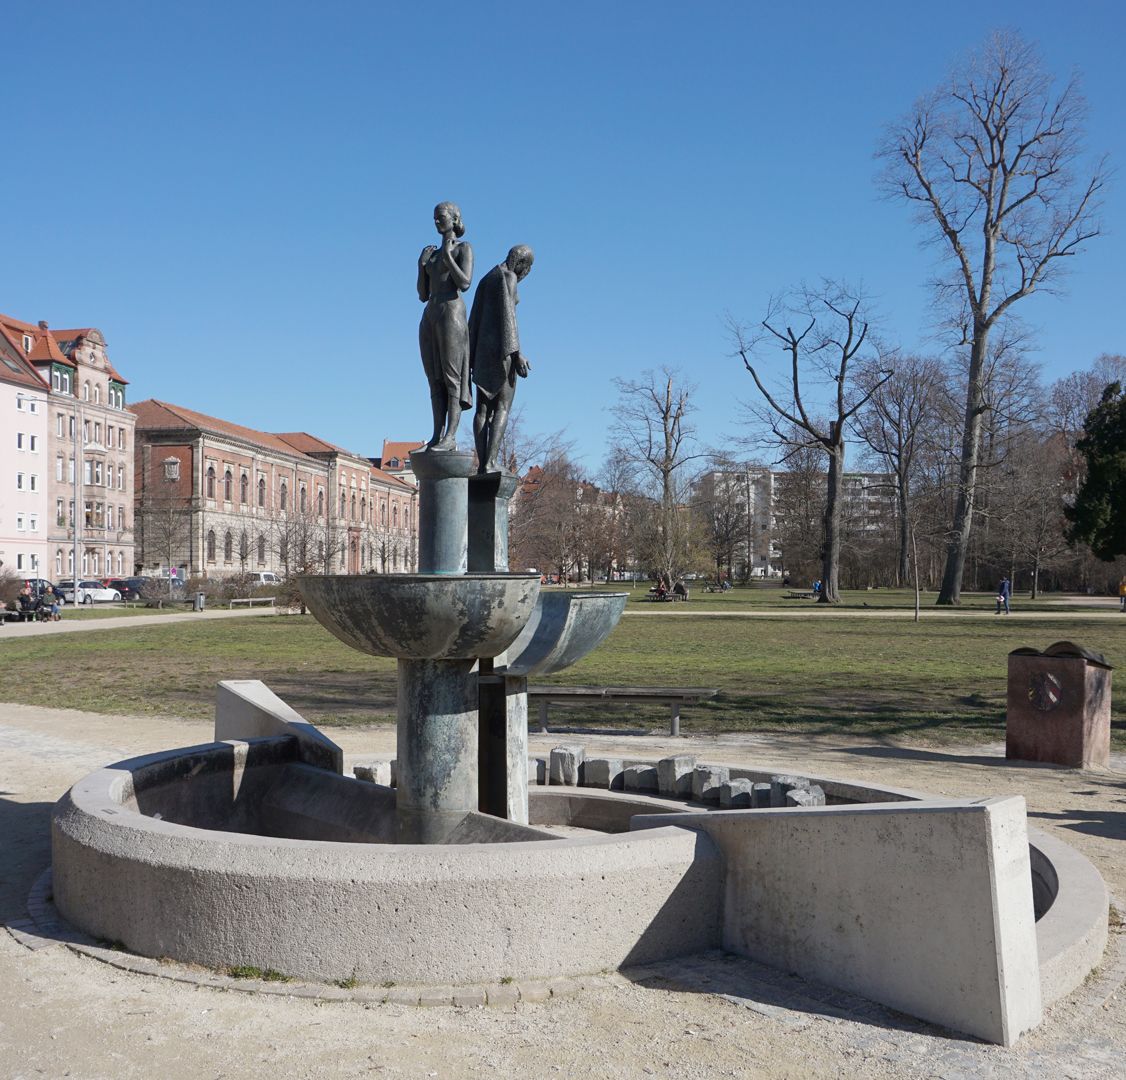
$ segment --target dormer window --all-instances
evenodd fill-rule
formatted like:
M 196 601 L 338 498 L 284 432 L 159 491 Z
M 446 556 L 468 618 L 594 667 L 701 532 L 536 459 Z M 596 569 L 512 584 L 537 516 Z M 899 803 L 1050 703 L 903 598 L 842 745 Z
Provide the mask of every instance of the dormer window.
M 31 336 L 25 333 L 22 338 L 23 346 L 25 353 L 30 353 L 33 344 Z

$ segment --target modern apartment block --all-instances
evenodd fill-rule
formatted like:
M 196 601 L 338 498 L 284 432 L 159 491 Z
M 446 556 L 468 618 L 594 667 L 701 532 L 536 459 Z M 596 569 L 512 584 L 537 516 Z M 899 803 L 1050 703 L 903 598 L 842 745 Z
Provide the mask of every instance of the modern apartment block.
M 13 572 L 23 577 L 40 577 L 47 564 L 48 491 L 47 386 L 27 359 L 22 338 L 0 323 L 0 570 Z
M 371 461 L 306 433 L 267 433 L 203 414 L 179 405 L 150 399 L 131 407 L 137 421 L 136 474 L 135 492 L 143 574 L 173 570 L 180 576 L 229 576 L 246 571 L 269 570 L 285 575 L 300 572 L 347 573 L 412 571 L 417 557 L 417 494 L 414 485 L 374 467 Z
M 132 515 L 134 418 L 125 406 L 127 380 L 116 371 L 108 358 L 104 336 L 96 327 L 53 331 L 45 321 L 33 324 L 0 315 L 6 348 L 15 345 L 40 379 L 40 418 L 46 427 L 33 454 L 29 449 L 25 484 L 35 484 L 35 494 L 46 493 L 46 504 L 38 523 L 46 541 L 38 562 L 41 577 L 60 578 L 77 573 L 85 578 L 132 574 L 135 565 Z M 29 465 L 36 457 L 34 473 Z

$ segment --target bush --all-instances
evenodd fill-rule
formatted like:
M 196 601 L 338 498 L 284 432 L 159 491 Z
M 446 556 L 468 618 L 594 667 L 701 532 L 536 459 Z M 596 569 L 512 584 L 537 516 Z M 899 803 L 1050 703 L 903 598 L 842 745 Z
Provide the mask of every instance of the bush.
M 10 571 L 0 570 L 0 610 L 8 609 L 15 610 L 17 598 L 22 587 L 23 579 Z

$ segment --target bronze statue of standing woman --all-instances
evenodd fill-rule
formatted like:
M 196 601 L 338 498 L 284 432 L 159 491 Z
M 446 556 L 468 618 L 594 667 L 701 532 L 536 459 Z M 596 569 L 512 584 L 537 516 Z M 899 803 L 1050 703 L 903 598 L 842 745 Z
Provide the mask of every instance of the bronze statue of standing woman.
M 467 290 L 472 281 L 473 255 L 471 246 L 460 239 L 465 231 L 458 205 L 444 201 L 434 208 L 434 224 L 443 241 L 440 246 L 429 245 L 423 249 L 418 261 L 418 296 L 426 305 L 419 329 L 421 359 L 430 387 L 434 426 L 428 449 L 443 451 L 456 449 L 456 434 L 462 411 L 471 407 L 469 337 L 465 306 L 460 294 Z

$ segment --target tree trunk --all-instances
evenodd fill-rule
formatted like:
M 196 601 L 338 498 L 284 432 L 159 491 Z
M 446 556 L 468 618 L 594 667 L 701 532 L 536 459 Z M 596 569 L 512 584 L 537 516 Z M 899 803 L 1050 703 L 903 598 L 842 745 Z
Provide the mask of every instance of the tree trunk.
M 833 444 L 827 448 L 829 458 L 825 509 L 823 516 L 822 562 L 822 585 L 818 603 L 834 604 L 839 602 L 838 579 L 839 575 L 841 506 L 840 501 L 843 474 L 844 454 L 844 445 L 835 439 Z M 830 426 L 834 436 L 839 435 L 839 425 L 834 423 Z
M 905 586 L 909 580 L 909 551 L 911 539 L 911 532 L 908 519 L 908 493 L 906 476 L 901 473 L 897 477 L 897 489 L 899 521 L 897 585 L 901 587 Z M 917 566 L 916 568 L 916 585 L 917 583 Z
M 959 473 L 959 486 L 943 578 L 936 604 L 950 606 L 959 604 L 973 518 L 977 471 L 979 462 L 984 411 L 984 369 L 988 343 L 988 327 L 975 317 L 974 338 L 968 375 L 967 396 Z

